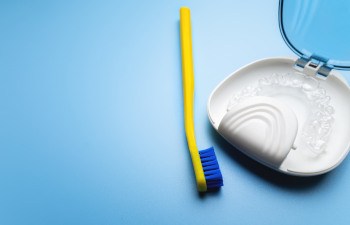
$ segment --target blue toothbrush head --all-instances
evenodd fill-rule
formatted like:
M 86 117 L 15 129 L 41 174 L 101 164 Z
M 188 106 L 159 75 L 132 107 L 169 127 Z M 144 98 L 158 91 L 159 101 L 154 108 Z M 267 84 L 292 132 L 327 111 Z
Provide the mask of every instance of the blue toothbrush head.
M 207 189 L 215 189 L 219 188 L 224 185 L 223 184 L 223 180 L 219 165 L 213 147 L 207 148 L 209 149 L 199 151 L 201 161 L 206 181 L 207 185 Z

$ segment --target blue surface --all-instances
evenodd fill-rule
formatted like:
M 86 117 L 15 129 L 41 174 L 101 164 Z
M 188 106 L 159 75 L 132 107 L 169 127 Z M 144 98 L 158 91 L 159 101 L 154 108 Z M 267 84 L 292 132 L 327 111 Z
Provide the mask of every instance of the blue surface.
M 278 2 L 274 1 L 142 1 L 35 1 L 21 2 L 13 0 L 0 3 L 0 185 L 0 225 L 109 224 L 302 224 L 349 224 L 350 184 L 350 162 L 348 158 L 334 171 L 324 176 L 304 179 L 298 179 L 276 173 L 254 162 L 233 149 L 211 129 L 206 113 L 206 101 L 213 88 L 232 71 L 256 59 L 273 56 L 294 55 L 284 42 L 279 32 L 277 16 Z M 193 173 L 184 135 L 182 112 L 182 92 L 180 63 L 178 11 L 181 5 L 188 5 L 192 10 L 194 49 L 196 80 L 196 126 L 199 145 L 201 149 L 214 145 L 226 185 L 220 191 L 201 196 L 196 193 Z

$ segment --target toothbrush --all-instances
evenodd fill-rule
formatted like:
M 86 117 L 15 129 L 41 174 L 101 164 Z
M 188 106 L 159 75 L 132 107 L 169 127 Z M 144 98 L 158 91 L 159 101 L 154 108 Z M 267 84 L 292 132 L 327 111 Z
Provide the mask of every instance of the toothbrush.
M 220 188 L 223 184 L 223 180 L 222 176 L 213 147 L 198 152 L 195 135 L 193 110 L 194 106 L 194 73 L 193 64 L 192 47 L 191 32 L 190 9 L 186 7 L 180 7 L 180 31 L 182 63 L 183 90 L 184 100 L 184 114 L 185 130 L 189 149 L 195 174 L 198 192 L 205 192 L 210 189 Z

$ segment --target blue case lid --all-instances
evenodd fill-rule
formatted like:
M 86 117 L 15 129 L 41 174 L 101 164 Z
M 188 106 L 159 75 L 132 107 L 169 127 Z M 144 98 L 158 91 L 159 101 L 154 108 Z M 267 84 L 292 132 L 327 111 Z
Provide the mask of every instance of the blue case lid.
M 279 19 L 280 29 L 283 37 L 288 46 L 297 54 L 301 57 L 317 60 L 337 69 L 350 70 L 350 1 L 346 0 L 280 0 L 279 9 Z

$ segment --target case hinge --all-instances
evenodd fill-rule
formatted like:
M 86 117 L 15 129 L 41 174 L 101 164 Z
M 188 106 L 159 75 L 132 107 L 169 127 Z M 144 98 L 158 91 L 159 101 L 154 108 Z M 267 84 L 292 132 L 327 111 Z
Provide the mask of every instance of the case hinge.
M 305 74 L 312 76 L 316 76 L 322 79 L 326 79 L 331 72 L 333 68 L 330 66 L 319 60 L 313 58 L 301 57 L 295 63 L 295 69 L 304 73 Z

